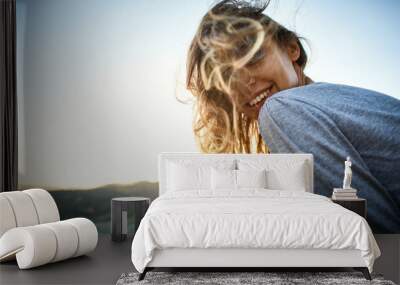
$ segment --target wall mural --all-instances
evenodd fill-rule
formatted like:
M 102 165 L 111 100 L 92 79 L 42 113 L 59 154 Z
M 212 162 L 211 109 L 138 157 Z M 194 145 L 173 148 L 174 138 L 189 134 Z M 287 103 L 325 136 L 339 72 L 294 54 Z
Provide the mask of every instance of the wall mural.
M 192 128 L 193 112 L 189 94 L 185 87 L 186 56 L 190 43 L 202 17 L 214 1 L 190 1 L 72 0 L 64 1 L 42 0 L 17 0 L 17 61 L 19 181 L 19 189 L 40 188 L 48 190 L 56 201 L 62 218 L 85 217 L 94 221 L 101 233 L 110 232 L 110 202 L 112 197 L 127 196 L 142 196 L 154 199 L 158 194 L 157 156 L 161 152 L 198 152 Z M 388 1 L 387 6 L 344 1 L 305 1 L 289 0 L 271 5 L 270 16 L 311 41 L 310 63 L 304 71 L 315 81 L 326 81 L 364 87 L 400 98 L 400 88 L 396 76 L 400 65 L 398 27 L 398 3 Z M 337 10 L 344 12 L 340 25 L 325 26 L 321 29 L 321 19 L 337 24 Z M 380 24 L 372 27 L 369 19 L 374 19 Z M 358 35 L 357 39 L 344 37 L 343 35 Z M 380 51 L 378 60 L 370 57 Z M 343 179 L 342 169 L 338 179 Z M 368 33 L 362 33 L 367 25 Z M 369 65 L 364 66 L 366 57 Z M 186 102 L 179 102 L 177 96 Z

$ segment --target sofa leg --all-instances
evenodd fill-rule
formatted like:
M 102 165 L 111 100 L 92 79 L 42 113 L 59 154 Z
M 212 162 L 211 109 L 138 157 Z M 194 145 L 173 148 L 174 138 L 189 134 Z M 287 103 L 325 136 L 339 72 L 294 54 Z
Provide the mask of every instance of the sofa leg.
M 143 272 L 139 274 L 138 281 L 140 281 L 144 279 L 147 272 L 148 271 L 147 267 L 146 267 Z
M 361 271 L 363 274 L 365 278 L 365 279 L 369 280 L 373 280 L 371 278 L 371 276 L 367 267 L 355 267 L 354 269 L 358 271 Z

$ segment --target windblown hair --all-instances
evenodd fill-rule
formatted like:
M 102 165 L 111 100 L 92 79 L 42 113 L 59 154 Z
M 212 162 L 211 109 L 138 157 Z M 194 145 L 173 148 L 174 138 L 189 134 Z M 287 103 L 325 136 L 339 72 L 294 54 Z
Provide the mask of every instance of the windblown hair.
M 263 13 L 270 2 L 252 4 L 242 1 L 224 0 L 213 7 L 202 19 L 188 52 L 186 82 L 186 87 L 195 98 L 193 124 L 193 128 L 197 144 L 203 153 L 270 153 L 268 147 L 263 140 L 259 131 L 258 121 L 238 112 L 232 96 L 238 96 L 237 90 L 249 90 L 245 81 L 246 65 L 253 60 L 258 50 L 266 43 L 273 41 L 280 47 L 286 47 L 291 40 L 296 40 L 300 48 L 300 56 L 297 62 L 302 69 L 306 66 L 307 56 L 298 36 L 273 20 Z

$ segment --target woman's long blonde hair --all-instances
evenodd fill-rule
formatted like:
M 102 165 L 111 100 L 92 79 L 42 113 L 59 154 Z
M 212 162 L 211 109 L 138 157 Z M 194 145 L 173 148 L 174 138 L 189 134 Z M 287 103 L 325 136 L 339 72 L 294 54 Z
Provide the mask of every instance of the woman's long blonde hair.
M 301 44 L 298 36 L 262 13 L 268 5 L 269 1 L 252 5 L 244 1 L 226 0 L 215 5 L 203 18 L 188 51 L 186 87 L 195 98 L 194 108 L 193 127 L 196 141 L 202 152 L 207 153 L 270 153 L 268 147 L 264 142 L 259 131 L 258 121 L 238 112 L 232 97 L 237 95 L 238 85 L 243 90 L 248 90 L 245 80 L 246 66 L 255 56 L 257 52 L 265 42 L 275 41 L 280 47 L 285 47 L 291 40 L 296 39 L 300 49 L 300 56 L 297 62 L 303 70 L 307 61 L 307 56 Z

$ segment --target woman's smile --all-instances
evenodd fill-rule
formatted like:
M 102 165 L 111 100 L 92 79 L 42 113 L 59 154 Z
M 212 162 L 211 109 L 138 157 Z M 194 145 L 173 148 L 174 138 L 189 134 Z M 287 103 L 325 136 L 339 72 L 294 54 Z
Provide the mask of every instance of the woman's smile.
M 241 106 L 241 111 L 246 114 L 250 117 L 257 119 L 260 110 L 263 105 L 267 99 L 275 94 L 278 90 L 273 83 L 269 83 L 267 87 L 265 87 L 258 91 L 254 92 L 250 99 L 247 99 L 247 101 L 243 102 Z
M 256 107 L 260 105 L 260 102 L 266 101 L 264 100 L 271 95 L 271 93 L 272 85 L 270 86 L 264 90 L 260 92 L 258 92 L 254 95 L 252 100 L 247 103 L 248 106 L 251 107 Z

